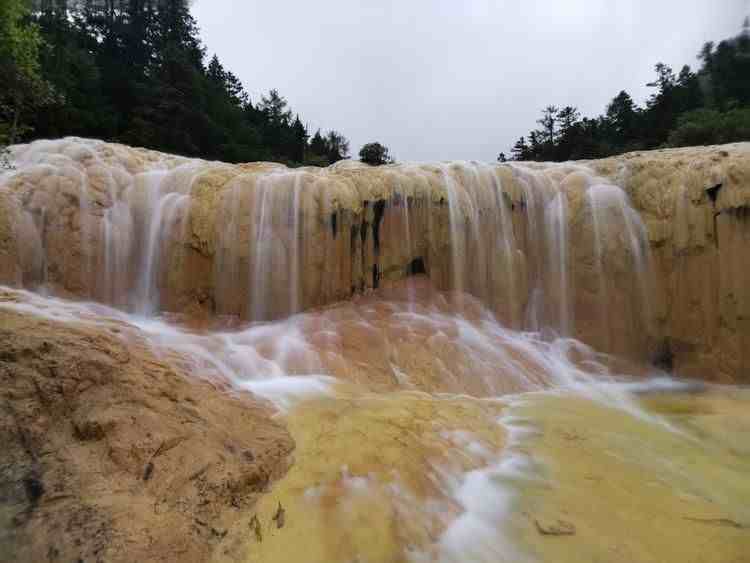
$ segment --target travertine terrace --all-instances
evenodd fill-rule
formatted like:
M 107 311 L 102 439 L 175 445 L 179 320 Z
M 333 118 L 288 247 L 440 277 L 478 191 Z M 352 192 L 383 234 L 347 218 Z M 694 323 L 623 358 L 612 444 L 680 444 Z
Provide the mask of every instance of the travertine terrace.
M 14 170 L 0 179 L 0 283 L 31 288 L 44 286 L 55 294 L 90 298 L 146 315 L 165 310 L 200 316 L 231 315 L 250 320 L 272 319 L 342 300 L 417 273 L 425 273 L 439 289 L 471 292 L 489 306 L 506 325 L 518 328 L 553 327 L 559 334 L 575 336 L 599 349 L 676 367 L 683 373 L 712 380 L 747 381 L 750 371 L 748 311 L 747 207 L 750 196 L 750 144 L 634 153 L 599 161 L 562 164 L 486 164 L 459 162 L 371 167 L 345 161 L 326 169 L 292 169 L 269 163 L 234 165 L 187 159 L 109 143 L 73 138 L 13 147 Z

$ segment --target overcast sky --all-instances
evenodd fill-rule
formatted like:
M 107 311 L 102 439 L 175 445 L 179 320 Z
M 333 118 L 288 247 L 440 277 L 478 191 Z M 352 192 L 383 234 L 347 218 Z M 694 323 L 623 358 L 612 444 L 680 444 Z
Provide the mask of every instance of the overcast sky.
M 750 0 L 205 0 L 195 0 L 193 10 L 209 55 L 214 53 L 243 81 L 254 102 L 270 88 L 277 88 L 314 132 L 317 127 L 340 130 L 351 142 L 353 156 L 364 142 L 376 140 L 386 144 L 398 160 L 493 160 L 533 127 L 545 104 L 574 105 L 585 115 L 598 115 L 614 95 L 624 88 L 640 103 L 650 94 L 645 84 L 653 79 L 653 65 L 660 60 L 678 69 L 685 63 L 696 66 L 696 55 L 705 41 L 723 39 L 739 33 L 743 17 L 750 12 Z

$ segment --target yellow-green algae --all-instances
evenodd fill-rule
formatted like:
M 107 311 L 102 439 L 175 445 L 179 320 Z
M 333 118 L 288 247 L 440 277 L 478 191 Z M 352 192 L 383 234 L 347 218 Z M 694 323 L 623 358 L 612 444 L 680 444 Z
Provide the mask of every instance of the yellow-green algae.
M 646 413 L 661 416 L 650 420 L 582 398 L 565 395 L 537 395 L 512 410 L 530 422 L 539 432 L 527 440 L 528 454 L 542 466 L 542 480 L 523 483 L 513 524 L 519 541 L 538 560 L 560 563 L 609 562 L 638 563 L 691 562 L 737 563 L 750 561 L 750 391 L 733 388 L 717 388 L 702 392 L 650 394 L 640 400 Z M 548 533 L 561 521 L 567 534 Z

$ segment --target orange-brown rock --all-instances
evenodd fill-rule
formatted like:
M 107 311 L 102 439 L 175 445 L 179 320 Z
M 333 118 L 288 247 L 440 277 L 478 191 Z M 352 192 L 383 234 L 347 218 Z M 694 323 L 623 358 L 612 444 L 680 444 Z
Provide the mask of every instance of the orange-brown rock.
M 0 307 L 0 440 L 3 450 L 0 466 L 0 561 L 123 561 L 205 561 L 215 554 L 235 550 L 247 539 L 229 531 L 235 521 L 250 508 L 273 481 L 285 473 L 293 442 L 283 426 L 271 419 L 270 407 L 248 395 L 236 396 L 221 385 L 191 378 L 154 356 L 144 339 L 125 335 L 119 322 L 102 319 L 96 324 L 68 320 L 63 322 L 31 313 Z M 19 295 L 0 291 L 0 301 L 17 300 Z

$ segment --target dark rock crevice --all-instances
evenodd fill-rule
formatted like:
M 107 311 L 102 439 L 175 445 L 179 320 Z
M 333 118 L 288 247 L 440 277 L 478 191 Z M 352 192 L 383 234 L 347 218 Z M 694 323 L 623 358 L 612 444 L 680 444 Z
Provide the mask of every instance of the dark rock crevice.
M 383 217 L 385 209 L 386 200 L 379 200 L 375 202 L 374 208 L 374 216 L 372 228 L 373 232 L 373 237 L 374 251 L 376 258 L 380 253 L 380 227 Z
M 331 215 L 330 220 L 332 235 L 334 240 L 336 239 L 338 231 L 338 221 L 337 212 L 332 212 Z
M 712 203 L 715 204 L 717 200 L 719 192 L 724 184 L 720 183 L 712 187 L 706 189 L 705 191 Z
M 407 266 L 406 271 L 406 276 L 412 276 L 422 274 L 427 274 L 424 261 L 422 257 L 417 257 L 410 262 Z

